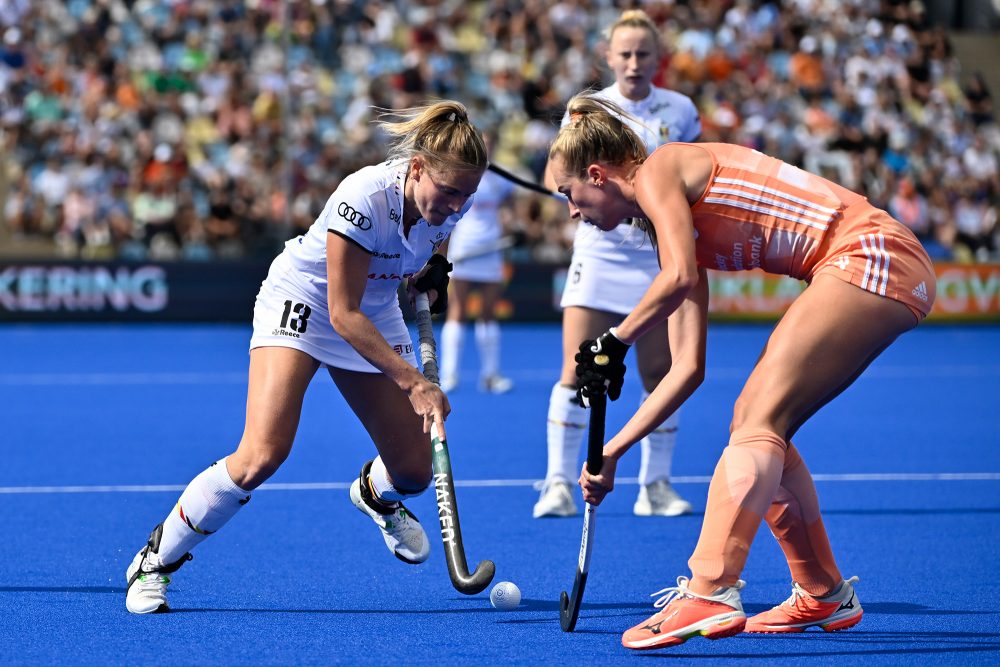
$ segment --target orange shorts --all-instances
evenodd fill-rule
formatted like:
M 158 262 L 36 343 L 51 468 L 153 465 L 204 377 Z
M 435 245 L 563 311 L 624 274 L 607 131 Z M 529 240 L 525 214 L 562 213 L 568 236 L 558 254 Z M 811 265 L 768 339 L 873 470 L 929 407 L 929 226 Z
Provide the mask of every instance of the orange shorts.
M 919 241 L 910 230 L 883 211 L 864 201 L 845 208 L 842 217 L 832 225 L 824 242 L 822 257 L 809 277 L 810 282 L 816 275 L 829 274 L 871 292 L 900 302 L 909 307 L 919 321 L 929 314 L 936 295 L 936 276 L 930 259 Z

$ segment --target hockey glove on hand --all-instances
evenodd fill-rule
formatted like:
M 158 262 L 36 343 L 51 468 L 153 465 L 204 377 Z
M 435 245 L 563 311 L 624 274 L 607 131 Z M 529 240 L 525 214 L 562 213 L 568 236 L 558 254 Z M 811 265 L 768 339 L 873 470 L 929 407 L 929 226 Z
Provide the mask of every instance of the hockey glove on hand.
M 582 343 L 576 356 L 577 396 L 583 406 L 589 406 L 588 396 L 606 389 L 609 399 L 615 400 L 619 399 L 626 369 L 624 359 L 630 346 L 624 343 L 610 330 L 594 340 L 587 340 Z
M 447 311 L 448 298 L 449 272 L 453 269 L 453 265 L 442 255 L 435 253 L 429 259 L 421 276 L 416 279 L 412 286 L 419 292 L 426 292 L 432 289 L 436 290 L 437 296 L 430 308 L 431 314 L 438 314 Z

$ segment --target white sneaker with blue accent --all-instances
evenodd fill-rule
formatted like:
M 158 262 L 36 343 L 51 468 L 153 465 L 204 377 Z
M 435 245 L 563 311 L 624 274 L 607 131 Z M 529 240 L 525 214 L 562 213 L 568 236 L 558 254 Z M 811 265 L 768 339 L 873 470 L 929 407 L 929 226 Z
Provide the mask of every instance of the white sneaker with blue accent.
M 667 480 L 658 480 L 640 487 L 639 494 L 633 508 L 634 514 L 638 516 L 676 516 L 691 513 L 693 508 L 690 503 L 682 498 L 673 488 Z
M 567 517 L 574 516 L 579 512 L 573 497 L 573 489 L 568 482 L 558 480 L 547 483 L 540 483 L 542 490 L 540 497 L 533 507 L 533 518 L 554 517 Z

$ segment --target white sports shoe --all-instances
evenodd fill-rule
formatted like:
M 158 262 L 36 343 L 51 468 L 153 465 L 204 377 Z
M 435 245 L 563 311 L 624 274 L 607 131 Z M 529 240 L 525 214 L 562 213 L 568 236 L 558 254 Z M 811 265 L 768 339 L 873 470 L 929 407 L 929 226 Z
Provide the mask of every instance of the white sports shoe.
M 448 393 L 456 389 L 459 384 L 459 379 L 457 375 L 445 375 L 440 382 L 440 387 L 443 392 Z
M 539 499 L 533 507 L 533 518 L 552 517 L 567 517 L 577 515 L 578 511 L 574 498 L 571 485 L 564 481 L 557 480 L 550 483 L 541 483 L 542 492 Z
M 512 390 L 514 385 L 513 381 L 508 378 L 498 375 L 495 375 L 480 379 L 479 387 L 481 391 L 494 394 L 503 394 Z
M 166 589 L 172 579 L 167 575 L 174 572 L 192 557 L 187 553 L 176 563 L 164 566 L 159 560 L 158 552 L 162 531 L 162 524 L 159 524 L 153 531 L 146 545 L 136 555 L 126 572 L 127 588 L 126 607 L 129 612 L 137 614 L 164 613 L 169 611 L 166 596 Z
M 690 513 L 693 509 L 690 503 L 680 497 L 667 480 L 658 480 L 640 487 L 639 494 L 633 508 L 634 514 L 638 516 L 676 516 Z
M 375 497 L 370 488 L 367 476 L 373 461 L 368 461 L 362 469 L 361 476 L 352 483 L 349 496 L 356 507 L 371 518 L 380 529 L 388 549 L 399 559 L 409 564 L 418 564 L 426 561 L 430 553 L 430 544 L 425 532 L 416 516 L 411 513 L 401 502 L 387 503 Z

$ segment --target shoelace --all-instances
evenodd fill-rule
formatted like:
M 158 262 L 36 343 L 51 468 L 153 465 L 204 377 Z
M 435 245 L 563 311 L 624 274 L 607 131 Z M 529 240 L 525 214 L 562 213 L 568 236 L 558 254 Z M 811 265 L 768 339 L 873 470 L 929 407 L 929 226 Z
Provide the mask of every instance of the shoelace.
M 664 588 L 651 594 L 650 597 L 661 596 L 654 603 L 653 607 L 659 609 L 668 605 L 672 600 L 683 597 L 690 597 L 713 601 L 717 601 L 711 596 L 700 595 L 689 590 L 688 588 L 689 578 L 680 575 L 676 580 L 677 586 Z M 739 579 L 733 588 L 740 590 L 745 586 L 745 582 Z
M 538 480 L 532 483 L 533 490 L 541 492 L 542 491 L 546 491 L 557 484 L 566 484 L 572 487 L 572 484 L 567 483 L 560 480 L 549 483 L 544 480 Z
M 399 518 L 393 525 L 393 531 L 399 541 L 415 549 L 422 544 L 425 533 L 413 516 L 409 512 L 405 507 L 401 507 L 394 515 Z
M 675 499 L 677 495 L 669 485 L 665 483 L 658 483 L 654 482 L 647 487 L 647 493 L 650 501 L 660 504 L 667 504 Z
M 651 594 L 650 597 L 654 597 L 661 596 L 653 602 L 653 607 L 659 609 L 665 607 L 674 599 L 691 595 L 687 588 L 688 578 L 680 575 L 676 580 L 677 586 L 673 587 L 667 587 Z
M 793 582 L 793 587 L 791 596 L 785 601 L 785 604 L 796 609 L 800 600 L 809 599 L 818 599 L 803 589 L 797 582 Z M 846 583 L 854 585 L 852 584 L 859 582 L 860 580 L 858 576 L 853 576 L 846 580 Z

